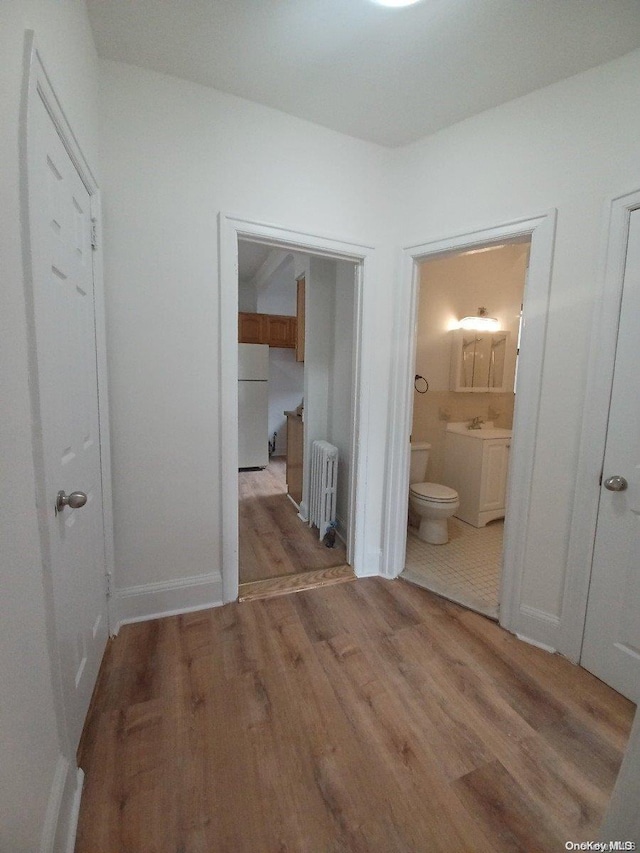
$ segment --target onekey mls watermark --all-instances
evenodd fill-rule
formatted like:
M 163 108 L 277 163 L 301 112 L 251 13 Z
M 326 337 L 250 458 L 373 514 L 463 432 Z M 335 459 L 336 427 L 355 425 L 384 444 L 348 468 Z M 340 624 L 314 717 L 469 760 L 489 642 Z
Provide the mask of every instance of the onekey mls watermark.
M 598 851 L 598 853 L 610 853 L 610 851 L 634 851 L 638 848 L 635 841 L 624 841 L 619 840 L 615 841 L 595 841 L 577 842 L 567 841 L 564 848 L 569 851 Z

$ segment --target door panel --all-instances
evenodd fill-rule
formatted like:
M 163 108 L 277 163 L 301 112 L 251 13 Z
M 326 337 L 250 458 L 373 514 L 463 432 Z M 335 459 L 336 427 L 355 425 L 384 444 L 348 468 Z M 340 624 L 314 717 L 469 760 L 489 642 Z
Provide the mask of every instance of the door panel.
M 640 310 L 640 211 L 633 211 L 631 215 L 614 375 L 603 472 L 603 483 L 600 500 L 592 572 L 581 664 L 634 702 L 640 701 L 640 418 L 640 401 L 637 347 Z M 626 491 L 608 491 L 604 482 L 613 475 L 622 475 L 630 483 Z
M 105 581 L 105 562 L 100 459 L 90 197 L 39 95 L 33 100 L 30 124 L 29 185 L 30 221 L 39 412 L 41 425 L 46 504 L 40 508 L 47 533 L 56 634 L 68 730 L 73 749 L 78 743 L 108 633 Z M 58 491 L 87 493 L 86 505 L 55 511 L 55 502 Z

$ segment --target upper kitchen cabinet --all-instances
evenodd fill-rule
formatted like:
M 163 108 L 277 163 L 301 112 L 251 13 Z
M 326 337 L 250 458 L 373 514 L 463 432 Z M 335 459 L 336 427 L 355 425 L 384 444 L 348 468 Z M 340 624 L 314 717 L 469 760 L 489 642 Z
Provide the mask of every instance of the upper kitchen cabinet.
M 265 314 L 246 312 L 238 312 L 238 343 L 249 343 L 266 344 L 271 347 L 295 349 L 296 345 L 296 320 L 295 316 Z

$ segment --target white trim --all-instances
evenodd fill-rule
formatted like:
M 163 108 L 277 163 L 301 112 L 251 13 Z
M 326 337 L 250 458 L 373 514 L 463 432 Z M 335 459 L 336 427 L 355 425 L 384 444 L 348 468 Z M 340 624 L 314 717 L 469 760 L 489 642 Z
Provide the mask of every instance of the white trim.
M 387 577 L 397 577 L 404 568 L 406 551 L 406 512 L 409 471 L 409 437 L 411 432 L 419 277 L 418 262 L 431 256 L 526 236 L 531 238 L 529 277 L 524 298 L 522 340 L 522 355 L 519 366 L 519 391 L 516 403 L 507 499 L 509 510 L 505 524 L 505 568 L 502 574 L 500 601 L 500 623 L 511 631 L 518 630 L 533 467 L 535 455 L 555 232 L 556 211 L 553 209 L 543 214 L 492 227 L 424 242 L 404 248 L 394 335 L 396 349 L 395 368 L 392 372 L 390 442 L 387 470 L 383 572 Z M 538 633 L 546 638 L 549 622 L 540 621 Z
M 640 190 L 614 197 L 608 203 L 604 219 L 602 283 L 600 294 L 594 313 L 590 342 L 586 392 L 583 414 L 573 506 L 562 613 L 562 628 L 559 650 L 573 661 L 578 662 L 581 654 L 591 572 L 600 492 L 600 476 L 604 459 L 611 392 L 613 380 L 630 218 L 631 212 L 640 208 Z
M 97 247 L 93 252 L 95 335 L 96 341 L 96 365 L 97 369 L 101 475 L 105 564 L 105 573 L 109 579 L 112 588 L 115 572 L 113 501 L 111 470 L 111 450 L 108 381 L 105 300 L 104 287 L 104 259 L 101 193 L 97 186 L 91 198 L 91 214 L 97 230 L 98 238 Z M 113 624 L 113 616 L 111 612 L 110 601 L 107 596 L 107 609 L 108 629 L 111 634 Z
M 68 760 L 63 755 L 59 755 L 56 764 L 43 825 L 40 848 L 40 853 L 54 853 L 56 834 L 62 811 L 68 773 L 70 765 Z
M 354 516 L 349 532 L 348 554 L 352 555 L 356 576 L 364 576 L 367 564 L 363 534 L 366 516 L 366 465 L 368 442 L 368 423 L 370 378 L 362 354 L 363 328 L 365 321 L 365 280 L 368 276 L 369 261 L 374 248 L 360 243 L 293 230 L 228 215 L 221 212 L 219 216 L 219 286 L 220 344 L 219 354 L 220 370 L 220 443 L 222 560 L 223 602 L 235 601 L 238 596 L 238 565 L 237 362 L 238 264 L 238 239 L 243 238 L 271 246 L 339 260 L 349 260 L 361 266 L 355 282 L 356 290 L 354 356 L 354 410 L 352 436 L 352 452 L 353 468 L 351 500 Z
M 218 606 L 222 604 L 222 577 L 218 571 L 210 574 L 139 585 L 115 591 L 113 606 L 118 618 L 115 635 L 122 625 L 186 613 Z
M 74 853 L 76 840 L 77 831 L 84 781 L 84 771 L 80 768 L 76 768 L 76 783 L 68 825 L 68 829 L 65 849 L 65 853 Z
M 57 759 L 41 836 L 40 853 L 53 853 L 58 849 L 63 850 L 67 853 L 73 853 L 76 837 L 84 779 L 84 771 L 77 767 L 75 774 L 71 771 L 71 762 L 60 753 Z
M 560 623 L 560 618 L 556 614 L 552 614 L 527 605 L 521 605 L 519 611 L 523 616 L 532 618 L 549 624 L 558 627 Z
M 535 640 L 523 634 L 516 632 L 515 636 L 520 640 L 526 643 L 535 647 L 543 650 L 552 654 L 556 654 L 556 648 L 540 641 Z

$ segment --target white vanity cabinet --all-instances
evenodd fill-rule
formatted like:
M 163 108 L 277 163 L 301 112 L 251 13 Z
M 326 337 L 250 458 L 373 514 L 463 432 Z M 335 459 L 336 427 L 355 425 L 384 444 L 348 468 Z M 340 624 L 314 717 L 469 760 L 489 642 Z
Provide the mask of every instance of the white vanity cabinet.
M 449 425 L 445 440 L 445 458 L 443 483 L 457 491 L 460 499 L 459 510 L 454 514 L 460 519 L 476 527 L 482 527 L 494 519 L 503 518 L 505 514 L 506 493 L 511 436 L 510 430 L 493 428 L 470 430 L 464 424 L 458 429 L 450 429 L 458 425 Z

